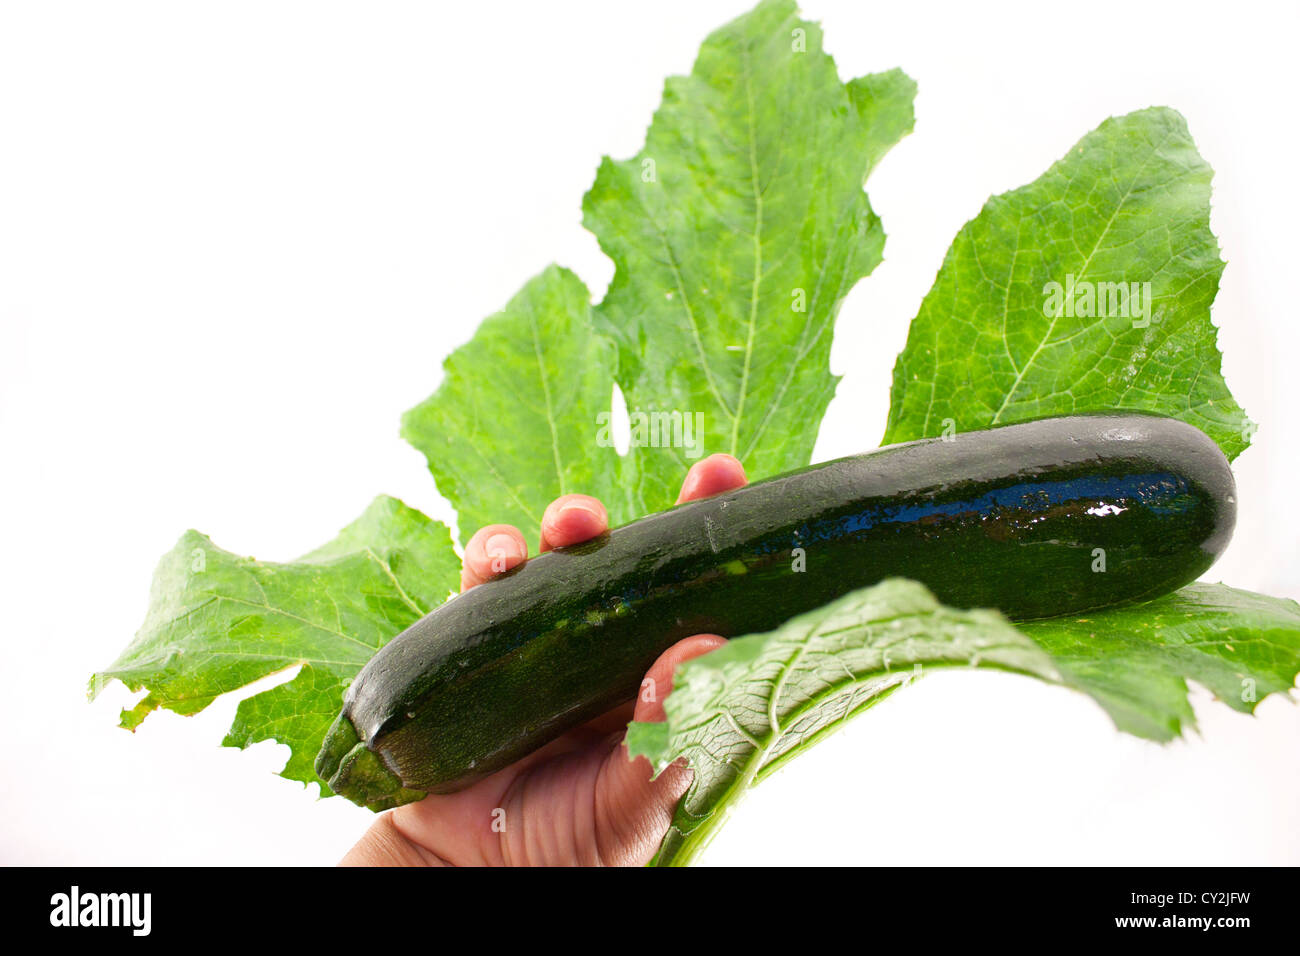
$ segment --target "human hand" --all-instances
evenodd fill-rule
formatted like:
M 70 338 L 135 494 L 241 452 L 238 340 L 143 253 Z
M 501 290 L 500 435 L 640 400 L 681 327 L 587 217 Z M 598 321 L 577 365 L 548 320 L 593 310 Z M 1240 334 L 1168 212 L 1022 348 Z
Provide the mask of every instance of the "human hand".
M 628 721 L 663 721 L 663 705 L 657 694 L 639 698 L 559 737 L 536 752 L 456 793 L 433 795 L 382 814 L 342 861 L 342 865 L 642 865 L 652 857 L 668 827 L 677 802 L 690 784 L 691 770 L 679 761 L 652 780 L 650 763 L 642 757 L 630 761 L 623 741 Z M 463 592 L 521 563 L 527 556 L 527 544 L 518 529 L 508 525 L 491 525 L 479 530 L 466 545 L 461 588 Z M 608 516 L 600 500 L 572 493 L 554 500 L 543 515 L 540 533 L 541 551 L 583 542 L 608 530 Z M 720 453 L 695 463 L 684 479 L 678 504 L 744 486 L 747 479 L 737 459 Z M 646 674 L 649 688 L 670 688 L 675 667 L 724 643 L 721 637 L 702 633 L 677 642 L 658 658 Z

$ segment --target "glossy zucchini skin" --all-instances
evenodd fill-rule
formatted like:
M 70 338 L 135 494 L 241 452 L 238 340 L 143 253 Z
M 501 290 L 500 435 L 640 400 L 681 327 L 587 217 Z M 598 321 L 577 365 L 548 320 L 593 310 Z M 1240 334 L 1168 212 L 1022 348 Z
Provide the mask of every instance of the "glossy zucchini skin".
M 443 605 L 397 636 L 365 666 L 346 694 L 345 705 L 317 759 L 317 770 L 335 791 L 376 808 L 462 787 L 526 755 L 563 732 L 635 696 L 646 670 L 663 650 L 687 635 L 708 632 L 728 637 L 767 630 L 852 590 L 895 576 L 919 580 L 951 607 L 995 607 L 1020 621 L 1158 597 L 1205 572 L 1227 544 L 1235 521 L 1235 488 L 1229 465 L 1218 446 L 1198 429 L 1174 419 L 1138 414 L 1106 414 L 1047 419 L 897 445 L 811 467 L 645 517 L 584 544 L 543 554 Z M 1104 550 L 1105 572 L 1094 571 L 1098 548 Z

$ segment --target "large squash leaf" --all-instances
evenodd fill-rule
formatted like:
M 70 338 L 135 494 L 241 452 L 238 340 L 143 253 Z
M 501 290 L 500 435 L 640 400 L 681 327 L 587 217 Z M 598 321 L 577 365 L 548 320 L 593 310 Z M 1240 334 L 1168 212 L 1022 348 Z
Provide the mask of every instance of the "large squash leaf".
M 151 713 L 161 707 L 182 714 L 198 713 L 217 697 L 277 672 L 300 666 L 294 679 L 241 701 L 226 744 L 241 747 L 270 738 L 289 745 L 291 755 L 282 775 L 302 782 L 319 782 L 312 765 L 325 733 L 340 708 L 344 688 L 372 655 L 395 635 L 448 598 L 458 584 L 459 564 L 447 527 L 389 497 L 380 497 L 332 542 L 292 563 L 271 563 L 226 552 L 197 531 L 188 531 L 161 561 L 155 575 L 147 617 L 138 634 L 113 664 L 91 677 L 92 698 L 113 678 L 147 694 L 121 717 L 122 726 L 133 730 Z
M 907 343 L 896 363 L 885 444 L 1046 416 L 1119 409 L 1143 410 L 1178 417 L 1204 430 L 1233 458 L 1248 446 L 1253 427 L 1224 383 L 1210 310 L 1224 265 L 1209 225 L 1211 169 L 1199 155 L 1182 117 L 1173 110 L 1155 107 L 1104 121 L 1034 183 L 993 198 L 958 234 L 909 331 Z

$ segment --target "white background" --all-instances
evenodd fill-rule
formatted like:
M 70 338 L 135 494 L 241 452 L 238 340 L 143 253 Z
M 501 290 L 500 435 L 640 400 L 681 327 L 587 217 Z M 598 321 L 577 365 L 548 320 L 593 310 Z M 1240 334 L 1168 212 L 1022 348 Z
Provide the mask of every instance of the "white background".
M 371 815 L 274 776 L 287 751 L 269 742 L 244 753 L 218 746 L 236 703 L 225 698 L 194 719 L 157 713 L 133 736 L 114 727 L 129 694 L 116 685 L 92 705 L 83 697 L 87 674 L 111 661 L 142 622 L 153 564 L 192 525 L 236 552 L 286 560 L 323 542 L 382 491 L 449 520 L 418 453 L 398 439 L 398 415 L 436 388 L 442 358 L 551 260 L 573 267 L 600 298 L 613 270 L 579 222 L 579 202 L 603 153 L 624 157 L 637 151 L 667 74 L 688 72 L 700 40 L 748 2 L 382 4 L 258 3 L 5 3 L 0 12 L 0 620 L 4 651 L 0 863 L 333 863 L 359 835 Z M 1262 427 L 1237 467 L 1241 506 L 1236 541 L 1208 578 L 1284 596 L 1300 596 L 1297 494 L 1300 335 L 1295 312 L 1297 17 L 1295 4 L 900 4 L 807 0 L 805 14 L 822 22 L 843 78 L 901 65 L 919 82 L 916 132 L 883 160 L 868 188 L 889 235 L 884 263 L 848 297 L 839 321 L 832 366 L 845 376 L 818 441 L 819 460 L 873 447 L 884 430 L 891 365 L 951 238 L 990 195 L 1031 181 L 1104 117 L 1159 103 L 1180 108 L 1215 175 L 1213 225 L 1229 262 L 1214 310 L 1230 388 Z M 708 853 L 708 862 L 1039 863 L 1300 863 L 1300 708 L 1274 697 L 1249 719 L 1195 693 L 1201 734 L 1164 748 L 1120 735 L 1088 699 L 1026 679 L 994 674 L 936 675 L 890 700 L 755 792 Z

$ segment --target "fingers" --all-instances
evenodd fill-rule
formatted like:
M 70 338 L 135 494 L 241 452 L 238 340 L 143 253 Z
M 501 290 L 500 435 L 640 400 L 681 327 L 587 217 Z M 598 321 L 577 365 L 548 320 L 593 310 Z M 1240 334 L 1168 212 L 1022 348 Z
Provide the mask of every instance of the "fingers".
M 608 515 L 604 506 L 597 498 L 583 494 L 568 494 L 556 499 L 547 508 L 541 521 L 540 548 L 541 552 L 586 541 L 607 531 L 609 526 Z
M 540 552 L 588 541 L 609 529 L 608 512 L 597 498 L 583 494 L 568 494 L 554 500 L 543 514 L 540 532 Z M 527 546 L 522 534 L 512 525 L 496 524 L 480 529 L 471 539 L 466 548 L 462 573 L 462 592 L 520 564 L 527 556 Z M 691 467 L 683 483 L 678 503 L 699 499 L 744 486 L 747 480 L 743 467 L 734 456 L 718 453 L 700 461 Z
M 748 481 L 740 461 L 728 454 L 719 453 L 710 456 L 694 464 L 687 473 L 677 500 L 678 504 L 706 497 L 745 486 Z
M 461 578 L 461 587 L 464 591 L 485 582 L 492 577 L 518 565 L 527 557 L 527 543 L 517 528 L 503 524 L 495 524 L 484 527 L 475 533 L 466 546 Z
M 528 552 L 526 541 L 518 529 L 505 523 L 485 526 L 473 535 L 466 547 L 462 569 L 461 586 L 463 592 L 516 566 L 527 558 Z M 588 540 L 608 530 L 608 515 L 602 503 L 596 498 L 581 494 L 569 494 L 556 499 L 547 508 L 541 523 L 540 548 L 542 552 Z

